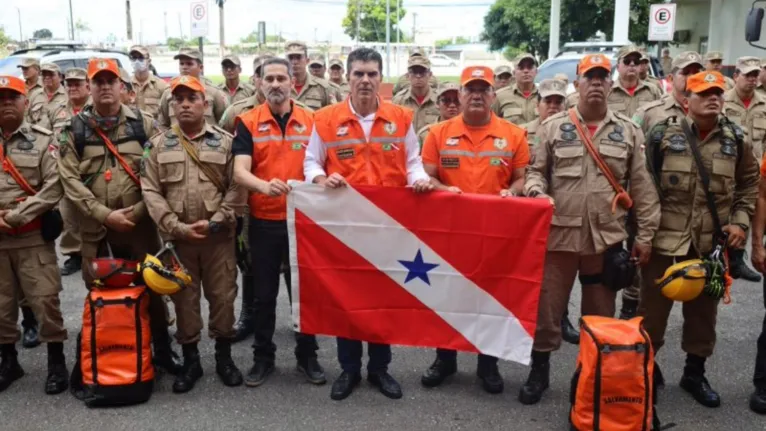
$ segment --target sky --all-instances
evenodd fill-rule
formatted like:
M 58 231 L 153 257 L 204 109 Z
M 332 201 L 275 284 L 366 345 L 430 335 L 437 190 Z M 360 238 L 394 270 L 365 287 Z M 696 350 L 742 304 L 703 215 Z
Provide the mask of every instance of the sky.
M 330 41 L 336 44 L 350 42 L 350 38 L 343 33 L 341 22 L 346 13 L 347 0 L 227 0 L 225 4 L 226 44 L 235 43 L 256 29 L 258 21 L 266 21 L 267 35 L 280 33 L 287 39 Z M 417 31 L 427 39 L 442 39 L 457 36 L 478 36 L 483 28 L 483 19 L 494 0 L 400 0 L 407 12 L 402 22 L 402 30 L 410 33 L 413 25 L 413 14 L 417 13 Z M 134 42 L 148 44 L 165 42 L 165 22 L 167 22 L 167 35 L 174 38 L 182 33 L 189 37 L 191 2 L 200 0 L 131 0 Z M 19 37 L 19 12 L 21 16 L 21 28 L 24 38 L 29 38 L 36 29 L 50 28 L 55 38 L 68 38 L 69 0 L 0 0 L 3 4 L 3 12 L 0 16 L 0 24 L 14 39 Z M 102 42 L 112 35 L 120 42 L 125 42 L 126 35 L 125 0 L 71 0 L 75 23 L 80 18 L 92 31 L 83 33 L 79 39 L 91 42 Z M 209 40 L 217 42 L 219 38 L 219 12 L 214 0 L 208 0 L 209 18 Z

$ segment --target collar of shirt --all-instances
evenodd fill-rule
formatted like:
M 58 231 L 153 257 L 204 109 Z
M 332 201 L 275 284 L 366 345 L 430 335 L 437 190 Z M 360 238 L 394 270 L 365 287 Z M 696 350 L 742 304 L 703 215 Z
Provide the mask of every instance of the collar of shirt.
M 366 141 L 369 141 L 372 127 L 374 123 L 376 116 L 377 110 L 374 112 L 366 116 L 363 116 L 356 112 L 350 98 L 349 98 L 348 102 L 350 109 L 352 113 L 355 117 L 362 127 L 365 134 Z M 379 110 L 381 102 L 379 98 L 377 102 Z
M 280 128 L 283 136 L 285 135 L 287 126 L 288 123 L 292 114 L 292 104 L 291 109 L 286 113 L 282 115 L 276 114 L 270 110 L 271 115 L 274 119 Z

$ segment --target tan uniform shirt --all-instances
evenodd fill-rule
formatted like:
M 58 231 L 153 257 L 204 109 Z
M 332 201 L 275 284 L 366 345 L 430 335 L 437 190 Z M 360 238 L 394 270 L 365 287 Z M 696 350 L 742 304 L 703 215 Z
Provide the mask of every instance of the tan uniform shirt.
M 98 243 L 107 234 L 104 222 L 111 211 L 133 206 L 133 216 L 136 221 L 146 216 L 146 208 L 141 198 L 140 186 L 135 183 L 119 163 L 113 161 L 114 157 L 100 138 L 91 128 L 87 127 L 85 132 L 86 144 L 80 153 L 76 150 L 71 123 L 58 136 L 60 147 L 59 172 L 66 195 L 77 207 L 81 217 L 80 226 L 83 243 L 82 254 L 87 257 L 95 256 Z M 119 153 L 125 160 L 135 174 L 139 175 L 144 143 L 137 139 L 115 144 Z M 129 133 L 127 119 L 137 119 L 139 114 L 122 104 L 118 125 L 106 133 L 112 143 L 137 134 Z M 152 117 L 142 116 L 142 123 L 146 136 L 152 136 L 156 131 Z M 86 107 L 85 111 L 97 116 L 92 107 Z
M 724 78 L 726 86 L 726 90 L 730 90 L 734 88 L 735 86 L 735 81 L 731 78 L 727 76 L 724 76 Z
M 745 108 L 744 104 L 734 88 L 724 93 L 724 101 L 723 114 L 740 127 L 744 131 L 746 139 L 749 141 L 759 161 L 766 149 L 766 98 L 755 92 L 748 108 Z
M 420 105 L 416 98 L 412 93 L 411 87 L 394 96 L 392 103 L 411 109 L 414 113 L 413 122 L 413 126 L 416 131 L 420 130 L 427 125 L 435 123 L 439 117 L 439 111 L 437 99 L 435 92 L 428 88 L 428 92 Z
M 138 108 L 151 114 L 153 118 L 158 118 L 160 107 L 160 101 L 164 92 L 169 86 L 164 80 L 150 73 L 148 79 L 141 85 L 134 75 L 132 79 L 132 84 L 136 93 L 136 103 Z
M 65 127 L 70 118 L 76 115 L 74 108 L 68 100 L 66 103 L 56 105 L 56 106 L 46 108 L 46 114 L 51 130 L 58 133 Z M 84 106 L 92 105 L 92 101 L 89 97 Z
M 11 227 L 18 228 L 33 221 L 47 211 L 55 207 L 63 194 L 56 163 L 57 154 L 53 133 L 43 128 L 23 122 L 19 128 L 11 133 L 9 137 L 3 142 L 4 131 L 0 129 L 0 141 L 5 147 L 5 155 L 15 166 L 31 187 L 37 191 L 37 195 L 29 196 L 9 174 L 0 168 L 0 210 L 11 211 L 3 218 Z M 8 235 L 0 232 L 0 250 L 38 246 L 46 244 L 38 230 L 16 235 Z
M 253 96 L 230 105 L 226 110 L 218 125 L 220 127 L 229 133 L 234 134 L 236 129 L 236 118 L 240 115 L 245 113 L 253 109 L 261 104 L 256 95 Z M 293 100 L 293 103 L 298 106 L 312 112 L 314 111 L 299 101 Z
M 439 123 L 439 122 L 443 121 L 439 116 L 433 123 L 429 124 L 426 125 L 417 131 L 420 147 L 422 150 L 422 147 L 429 133 L 432 126 Z
M 644 105 L 637 110 L 632 119 L 634 122 L 640 126 L 644 134 L 645 138 L 649 138 L 649 134 L 653 127 L 671 116 L 675 116 L 682 119 L 686 114 L 681 105 L 672 94 L 666 94 L 660 99 Z
M 662 56 L 660 60 L 661 65 L 663 72 L 664 75 L 666 76 L 670 74 L 672 70 L 672 62 L 673 60 L 671 56 L 666 57 Z
M 308 73 L 304 86 L 301 89 L 300 93 L 296 93 L 295 86 L 291 90 L 291 98 L 301 102 L 310 108 L 315 111 L 338 102 L 336 92 L 327 80 L 315 77 Z
M 647 75 L 647 78 L 643 81 L 648 84 L 653 85 L 658 89 L 660 94 L 664 96 L 664 92 L 662 86 L 662 82 L 656 77 L 651 75 Z
M 609 109 L 615 112 L 620 113 L 630 118 L 635 114 L 639 107 L 650 102 L 660 99 L 662 95 L 660 91 L 656 86 L 640 81 L 632 96 L 621 84 L 618 80 L 613 83 L 611 91 L 607 99 Z
M 760 94 L 763 97 L 761 98 L 766 98 L 766 86 L 765 88 L 763 84 L 758 84 L 758 86 L 756 88 L 756 92 Z
M 496 100 L 492 107 L 493 111 L 500 117 L 514 124 L 519 125 L 530 122 L 538 117 L 537 106 L 537 98 L 538 92 L 536 86 L 526 98 L 516 85 L 503 88 L 497 91 L 496 96 Z
M 233 93 L 227 86 L 225 82 L 217 87 L 228 97 L 229 105 L 239 101 L 247 98 L 255 94 L 255 88 L 248 83 L 241 80 Z
M 204 79 L 203 83 L 205 86 L 205 97 L 209 105 L 205 113 L 206 122 L 211 125 L 217 125 L 229 104 L 227 96 L 219 89 L 212 84 L 208 83 L 208 80 Z M 172 99 L 172 94 L 169 86 L 161 95 L 159 114 L 157 118 L 160 127 L 166 129 L 177 123 L 175 116 L 174 107 L 175 103 Z
M 626 210 L 618 205 L 615 213 L 611 212 L 615 191 L 589 154 L 565 111 L 548 118 L 540 126 L 537 133 L 540 139 L 536 150 L 535 161 L 529 166 L 525 186 L 525 195 L 533 192 L 544 193 L 554 198 L 555 206 L 548 243 L 548 250 L 580 253 L 584 255 L 598 254 L 627 238 L 625 227 Z M 626 189 L 629 182 L 638 225 L 636 241 L 642 244 L 650 244 L 659 225 L 659 201 L 655 186 L 645 164 L 644 138 L 637 125 L 624 115 L 608 110 L 605 118 L 599 125 L 591 140 L 617 179 Z M 581 123 L 586 132 L 585 123 L 580 116 Z
M 28 120 L 30 123 L 39 125 L 47 129 L 52 129 L 47 113 L 57 106 L 68 102 L 68 96 L 63 84 L 53 94 L 49 95 L 44 90 L 36 91 L 29 97 L 30 105 L 29 103 Z
M 576 90 L 575 92 L 568 94 L 566 98 L 567 108 L 576 107 L 579 101 L 579 94 Z
M 699 253 L 708 253 L 713 250 L 713 224 L 707 208 L 705 192 L 697 170 L 694 157 L 680 123 L 682 118 L 670 121 L 661 141 L 659 152 L 663 160 L 653 160 L 656 153 L 651 140 L 647 149 L 650 165 L 657 174 L 662 196 L 660 226 L 653 243 L 653 251 L 667 256 L 684 256 L 688 254 L 692 245 Z M 704 140 L 697 137 L 697 144 L 710 179 L 710 191 L 715 195 L 717 209 L 723 226 L 730 224 L 740 224 L 747 227 L 754 212 L 758 192 L 759 168 L 749 141 L 745 140 L 742 146 L 743 154 L 739 154 L 734 134 L 722 127 L 716 127 Z M 691 120 L 687 118 L 693 132 L 698 133 Z
M 142 184 L 143 198 L 150 215 L 157 225 L 161 234 L 167 239 L 180 239 L 183 235 L 185 226 L 201 220 L 207 220 L 221 224 L 232 238 L 236 233 L 236 217 L 242 215 L 247 192 L 233 180 L 233 158 L 231 151 L 233 136 L 219 127 L 206 125 L 202 133 L 193 137 L 184 136 L 196 150 L 200 162 L 206 165 L 216 172 L 226 188 L 225 192 L 219 189 L 191 158 L 184 148 L 177 133 L 172 129 L 154 136 L 150 141 L 150 148 L 145 155 L 142 164 Z
M 530 122 L 521 125 L 527 132 L 527 138 L 530 154 L 530 164 L 534 162 L 534 158 L 536 151 L 536 149 L 540 141 L 538 134 L 541 122 L 539 116 L 538 118 Z
M 341 101 L 345 99 L 350 93 L 350 87 L 348 83 L 344 79 L 341 83 L 337 83 L 332 81 L 329 83 L 333 84 L 338 87 L 339 91 L 338 97 L 338 101 Z
M 405 72 L 405 74 L 399 77 L 392 91 L 392 95 L 396 95 L 404 90 L 409 88 L 411 84 L 408 76 Z M 439 82 L 436 76 L 432 75 L 429 79 L 429 86 L 434 90 L 438 89 L 439 85 Z

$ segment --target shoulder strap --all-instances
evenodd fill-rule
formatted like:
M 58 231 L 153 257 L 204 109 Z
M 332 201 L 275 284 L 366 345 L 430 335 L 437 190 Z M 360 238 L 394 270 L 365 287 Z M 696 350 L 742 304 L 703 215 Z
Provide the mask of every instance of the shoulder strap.
M 610 169 L 600 156 L 598 152 L 595 148 L 589 136 L 583 130 L 574 108 L 569 109 L 569 116 L 582 140 L 588 152 L 598 167 L 602 172 L 614 189 L 616 194 L 612 202 L 612 212 L 615 213 L 618 203 L 625 209 L 629 209 L 634 205 L 629 195 L 619 183 Z
M 86 145 L 86 141 L 85 132 L 86 124 L 79 114 L 73 116 L 70 122 L 73 135 L 75 148 L 77 155 L 81 158 L 84 151 Z
M 148 139 L 144 128 L 143 117 L 138 109 L 132 111 L 136 114 L 136 118 L 127 118 L 125 123 L 129 126 L 125 129 L 131 132 L 125 137 L 112 142 L 116 145 L 136 140 L 143 146 Z
M 33 196 L 37 194 L 37 191 L 33 189 L 23 176 L 18 170 L 15 165 L 10 158 L 5 156 L 5 142 L 2 143 L 4 144 L 0 146 L 0 161 L 2 164 L 2 169 L 6 172 L 11 175 L 14 180 L 28 195 Z
M 653 179 L 658 192 L 662 197 L 662 192 L 660 174 L 664 160 L 664 157 L 661 148 L 662 141 L 668 126 L 669 119 L 666 119 L 657 124 L 649 131 L 646 149 L 645 152 L 647 168 Z
M 107 148 L 112 154 L 132 180 L 140 189 L 141 183 L 139 178 L 121 155 L 116 147 L 102 130 L 98 128 L 94 128 L 95 132 L 100 136 L 104 143 Z
M 710 177 L 708 172 L 703 163 L 702 156 L 697 145 L 696 135 L 693 134 L 686 120 L 682 118 L 681 123 L 682 127 L 690 146 L 703 186 L 706 198 L 706 202 L 711 215 L 715 231 L 714 235 L 714 239 L 722 240 L 727 236 L 722 230 L 721 222 L 718 214 L 714 196 L 709 190 L 710 182 Z
M 206 176 L 210 179 L 223 195 L 227 193 L 227 188 L 224 184 L 224 182 L 220 175 L 216 171 L 206 164 L 202 163 L 196 150 L 192 144 L 185 138 L 178 125 L 174 125 L 172 128 L 173 132 L 177 135 L 185 151 L 196 165 L 204 172 Z

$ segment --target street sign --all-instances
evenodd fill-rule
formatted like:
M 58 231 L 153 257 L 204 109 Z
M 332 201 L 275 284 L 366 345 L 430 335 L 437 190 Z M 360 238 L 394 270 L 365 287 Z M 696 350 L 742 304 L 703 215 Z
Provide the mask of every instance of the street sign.
M 191 23 L 190 30 L 191 28 L 190 34 L 192 38 L 197 37 L 205 37 L 208 33 L 208 17 L 209 15 L 208 0 L 196 0 L 191 2 L 190 13 Z
M 648 35 L 648 41 L 673 41 L 675 29 L 676 9 L 677 4 L 671 3 L 663 3 L 659 4 L 651 4 L 650 9 Z

